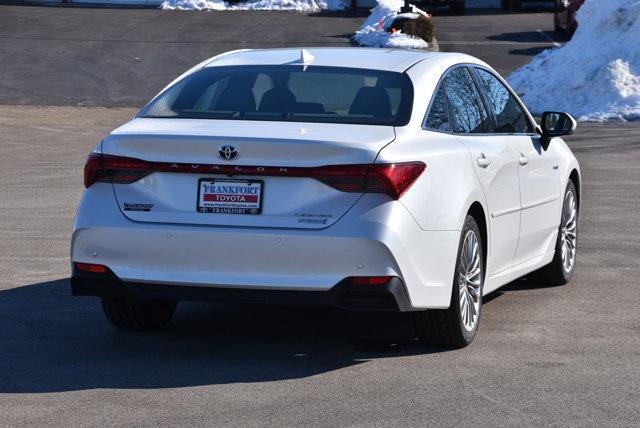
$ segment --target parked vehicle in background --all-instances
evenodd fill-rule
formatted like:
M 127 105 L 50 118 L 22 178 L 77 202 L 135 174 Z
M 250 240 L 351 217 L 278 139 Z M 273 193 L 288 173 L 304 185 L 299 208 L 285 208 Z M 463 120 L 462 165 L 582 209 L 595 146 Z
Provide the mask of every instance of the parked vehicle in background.
M 556 32 L 565 33 L 568 37 L 572 37 L 576 30 L 578 24 L 576 18 L 577 11 L 584 4 L 585 0 L 556 0 L 556 8 L 554 16 L 554 27 Z
M 516 10 L 520 9 L 523 3 L 532 2 L 538 3 L 545 2 L 553 3 L 555 1 L 553 0 L 501 0 L 501 6 L 503 10 Z
M 415 3 L 421 8 L 427 10 L 433 10 L 440 6 L 448 6 L 451 11 L 458 14 L 461 14 L 465 12 L 465 0 L 422 0 Z

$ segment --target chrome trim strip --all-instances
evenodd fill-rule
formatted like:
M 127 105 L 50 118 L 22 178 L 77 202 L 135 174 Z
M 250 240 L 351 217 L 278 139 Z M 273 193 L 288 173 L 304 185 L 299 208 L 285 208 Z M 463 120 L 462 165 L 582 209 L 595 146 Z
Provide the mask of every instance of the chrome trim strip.
M 510 214 L 517 212 L 521 210 L 521 207 L 513 207 L 515 208 L 511 208 L 496 212 L 491 214 L 492 218 L 496 218 L 502 216 Z
M 553 202 L 559 199 L 559 195 L 555 195 L 541 200 L 530 203 L 522 207 L 522 210 L 526 210 L 535 207 Z

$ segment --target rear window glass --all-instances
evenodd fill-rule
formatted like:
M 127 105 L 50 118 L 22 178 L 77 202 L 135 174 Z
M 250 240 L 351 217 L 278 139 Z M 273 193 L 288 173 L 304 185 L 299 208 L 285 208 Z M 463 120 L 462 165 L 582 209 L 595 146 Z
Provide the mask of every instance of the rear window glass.
M 139 117 L 156 118 L 180 118 L 320 122 L 401 126 L 408 123 L 413 99 L 413 92 L 410 80 L 405 74 L 374 70 L 310 66 L 288 66 L 253 66 L 211 67 L 200 70 L 172 86 L 141 111 Z

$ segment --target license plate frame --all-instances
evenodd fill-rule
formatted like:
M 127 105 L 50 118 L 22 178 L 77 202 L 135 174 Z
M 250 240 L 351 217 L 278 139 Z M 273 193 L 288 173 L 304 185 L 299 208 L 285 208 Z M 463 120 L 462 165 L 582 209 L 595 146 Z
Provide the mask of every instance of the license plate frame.
M 196 206 L 196 211 L 203 214 L 249 215 L 260 215 L 262 212 L 263 202 L 264 184 L 264 180 L 242 179 L 201 178 L 198 180 Z M 236 184 L 241 183 L 247 185 L 242 187 L 254 188 L 257 184 L 258 189 L 257 193 L 244 195 L 238 194 L 205 192 L 203 195 L 203 183 L 208 183 L 212 185 L 221 183 Z M 204 195 L 241 196 L 257 196 L 257 202 L 227 201 L 203 201 Z

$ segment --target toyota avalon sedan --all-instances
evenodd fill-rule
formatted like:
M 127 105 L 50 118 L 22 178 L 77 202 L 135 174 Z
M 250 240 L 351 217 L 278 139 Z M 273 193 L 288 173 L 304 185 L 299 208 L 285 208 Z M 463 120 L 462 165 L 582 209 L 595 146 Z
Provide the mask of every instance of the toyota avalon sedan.
M 532 271 L 550 284 L 566 284 L 574 273 L 581 189 L 580 165 L 560 136 L 572 133 L 577 124 L 567 113 L 546 112 L 539 127 L 510 87 L 490 66 L 468 55 L 410 50 L 358 48 L 311 48 L 233 51 L 202 62 L 172 82 L 131 120 L 105 137 L 88 157 L 84 173 L 84 193 L 77 213 L 71 245 L 72 294 L 100 297 L 107 320 L 123 330 L 148 330 L 170 322 L 179 300 L 271 302 L 290 305 L 332 305 L 353 310 L 413 312 L 419 337 L 426 343 L 462 348 L 472 341 L 480 324 L 482 296 Z

